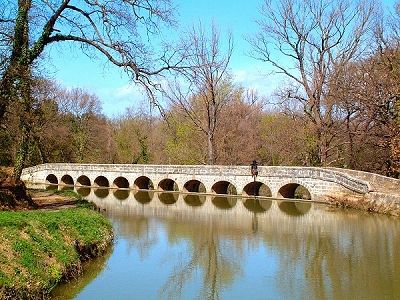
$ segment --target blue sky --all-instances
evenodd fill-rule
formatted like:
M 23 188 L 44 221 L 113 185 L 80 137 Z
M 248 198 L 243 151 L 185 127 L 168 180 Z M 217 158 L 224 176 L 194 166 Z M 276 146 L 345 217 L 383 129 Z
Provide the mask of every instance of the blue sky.
M 269 67 L 249 57 L 248 54 L 250 47 L 245 37 L 257 33 L 257 26 L 255 21 L 259 16 L 259 10 L 262 0 L 249 0 L 245 1 L 233 0 L 173 0 L 177 8 L 176 18 L 179 24 L 178 31 L 200 22 L 205 26 L 214 22 L 220 30 L 222 36 L 231 30 L 234 40 L 234 51 L 231 61 L 230 68 L 236 82 L 242 86 L 257 89 L 260 95 L 267 96 L 281 83 L 277 76 L 267 75 L 270 71 Z M 48 49 L 51 65 L 48 69 L 49 75 L 65 87 L 81 87 L 98 95 L 102 103 L 104 113 L 110 117 L 122 114 L 126 108 L 131 106 L 136 107 L 148 103 L 140 90 L 130 82 L 129 78 L 119 69 L 108 64 L 104 60 L 94 61 L 83 55 L 79 51 L 68 46 L 58 47 Z M 385 0 L 383 4 L 392 6 L 395 0 Z

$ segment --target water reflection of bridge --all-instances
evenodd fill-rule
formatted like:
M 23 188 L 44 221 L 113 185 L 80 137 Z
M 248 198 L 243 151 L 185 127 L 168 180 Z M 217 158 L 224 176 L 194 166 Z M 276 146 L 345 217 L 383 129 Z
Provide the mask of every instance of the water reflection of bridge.
M 98 188 L 82 188 L 75 188 L 77 192 L 96 204 L 100 208 L 106 210 L 111 214 L 126 215 L 138 215 L 148 217 L 154 217 L 186 219 L 195 222 L 201 222 L 216 218 L 232 228 L 238 227 L 251 229 L 256 232 L 261 227 L 271 227 L 271 222 L 277 226 L 282 226 L 287 218 L 297 218 L 299 222 L 307 222 L 318 219 L 326 219 L 325 205 L 299 201 L 292 201 L 253 197 L 233 197 L 221 195 L 210 195 L 191 193 L 162 192 L 139 190 L 108 189 Z

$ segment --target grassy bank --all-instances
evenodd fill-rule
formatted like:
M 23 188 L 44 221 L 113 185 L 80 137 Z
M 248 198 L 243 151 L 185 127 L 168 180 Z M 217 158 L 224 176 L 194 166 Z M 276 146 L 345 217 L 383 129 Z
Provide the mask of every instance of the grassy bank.
M 64 209 L 57 211 L 10 211 L 0 212 L 0 299 L 14 298 L 43 298 L 58 282 L 78 275 L 81 270 L 81 262 L 86 259 L 97 255 L 105 251 L 112 240 L 112 232 L 111 225 L 105 217 L 91 209 L 86 204 L 73 208 Z

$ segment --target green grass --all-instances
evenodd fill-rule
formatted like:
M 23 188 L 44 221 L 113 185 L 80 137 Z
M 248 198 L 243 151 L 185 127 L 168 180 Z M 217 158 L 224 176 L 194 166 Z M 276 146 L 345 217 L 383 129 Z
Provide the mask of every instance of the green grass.
M 112 230 L 109 221 L 102 215 L 88 208 L 86 203 L 79 206 L 80 207 L 55 211 L 0 212 L 0 299 L 8 297 L 17 298 L 40 298 L 47 294 L 57 283 L 66 278 L 75 276 L 79 273 L 81 266 L 81 261 L 89 257 L 97 255 L 105 250 L 112 240 Z

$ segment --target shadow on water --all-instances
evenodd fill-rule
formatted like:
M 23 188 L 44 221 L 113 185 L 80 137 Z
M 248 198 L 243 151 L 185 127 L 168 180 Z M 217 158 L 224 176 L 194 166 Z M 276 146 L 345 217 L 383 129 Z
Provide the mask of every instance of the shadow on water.
M 130 191 L 128 190 L 124 190 L 118 189 L 114 191 L 113 194 L 115 198 L 122 201 L 122 200 L 126 200 L 129 196 L 130 195 Z
M 227 197 L 217 196 L 212 199 L 212 202 L 214 205 L 216 207 L 223 210 L 227 210 L 231 209 L 236 205 L 237 201 L 237 199 L 232 197 Z
M 206 200 L 206 196 L 204 195 L 200 195 L 188 194 L 184 196 L 184 202 L 189 206 L 194 207 L 198 207 L 202 206 L 205 202 Z
M 312 205 L 311 203 L 301 202 L 284 201 L 278 204 L 280 210 L 287 215 L 292 216 L 300 216 L 304 215 L 310 211 Z
M 249 211 L 256 213 L 263 213 L 267 211 L 271 208 L 272 204 L 272 201 L 270 200 L 262 200 L 249 198 L 245 200 L 244 205 Z
M 180 194 L 174 193 L 169 193 L 163 192 L 158 195 L 159 200 L 164 204 L 167 205 L 171 205 L 176 203 L 178 199 L 179 195 Z
M 73 299 L 89 284 L 104 270 L 108 260 L 113 252 L 113 248 L 111 246 L 106 252 L 106 253 L 94 259 L 92 259 L 84 263 L 83 266 L 82 274 L 77 278 L 65 283 L 59 284 L 50 294 L 51 299 L 59 300 L 66 299 Z
M 152 191 L 136 191 L 138 192 L 134 193 L 134 197 L 139 203 L 143 204 L 147 204 L 151 202 L 153 198 L 154 194 L 154 192 Z

